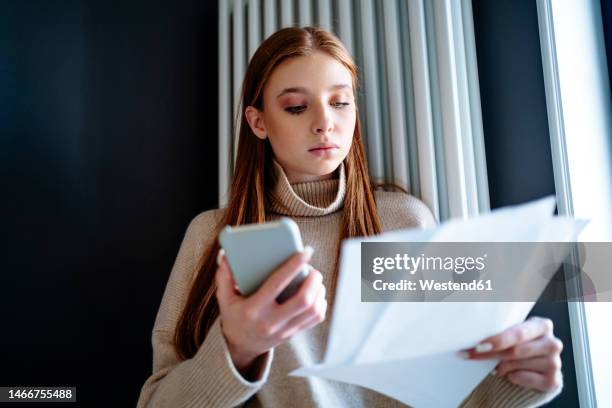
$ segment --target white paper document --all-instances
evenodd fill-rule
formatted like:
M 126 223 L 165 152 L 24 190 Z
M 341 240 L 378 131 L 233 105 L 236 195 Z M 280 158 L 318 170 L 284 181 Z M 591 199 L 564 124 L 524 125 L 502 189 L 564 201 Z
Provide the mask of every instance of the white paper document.
M 482 340 L 524 320 L 534 304 L 530 302 L 386 302 L 371 303 L 361 302 L 361 242 L 566 242 L 574 240 L 586 222 L 553 216 L 554 198 L 546 198 L 528 204 L 505 208 L 467 220 L 445 222 L 433 229 L 392 231 L 375 237 L 345 240 L 342 244 L 340 267 L 332 321 L 324 360 L 321 364 L 297 369 L 290 375 L 301 376 L 315 376 L 357 385 L 372 389 L 414 407 L 457 407 L 496 365 L 498 361 L 466 361 L 456 355 L 457 351 L 475 346 Z M 535 258 L 525 259 L 521 273 L 528 273 Z

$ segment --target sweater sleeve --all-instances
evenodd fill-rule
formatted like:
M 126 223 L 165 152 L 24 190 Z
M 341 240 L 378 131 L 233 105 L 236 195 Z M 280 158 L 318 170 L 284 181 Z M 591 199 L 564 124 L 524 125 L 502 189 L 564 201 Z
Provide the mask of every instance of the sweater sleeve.
M 219 319 L 215 321 L 202 344 L 193 358 L 181 361 L 174 351 L 175 326 L 188 294 L 198 260 L 205 248 L 205 244 L 213 230 L 211 213 L 207 212 L 195 218 L 189 225 L 169 278 L 155 322 L 152 334 L 153 360 L 152 373 L 142 387 L 137 405 L 138 408 L 151 407 L 192 407 L 196 406 L 217 407 L 226 407 L 239 405 L 247 400 L 260 389 L 267 380 L 273 356 L 273 350 L 263 355 L 258 363 L 259 371 L 254 374 L 255 381 L 246 380 L 235 368 L 228 350 Z
M 515 384 L 504 378 L 489 374 L 472 392 L 461 404 L 459 408 L 483 408 L 487 407 L 504 408 L 530 408 L 542 406 L 560 394 L 563 386 L 562 384 L 554 390 L 549 392 L 542 392 Z

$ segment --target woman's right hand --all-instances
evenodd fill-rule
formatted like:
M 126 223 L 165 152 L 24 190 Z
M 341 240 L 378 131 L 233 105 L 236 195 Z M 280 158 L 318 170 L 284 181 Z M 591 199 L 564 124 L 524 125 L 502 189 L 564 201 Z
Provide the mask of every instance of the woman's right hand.
M 305 251 L 296 253 L 270 275 L 260 288 L 253 294 L 247 297 L 242 296 L 237 289 L 226 258 L 221 250 L 217 259 L 218 265 L 216 276 L 217 289 L 216 294 L 220 310 L 221 325 L 234 365 L 244 375 L 256 358 L 276 346 L 285 342 L 300 331 L 314 327 L 324 320 L 327 307 L 327 302 L 325 298 L 326 290 L 322 282 L 322 274 L 313 268 L 296 293 L 282 304 L 276 303 L 276 298 L 308 262 L 312 254 L 312 248 L 308 247 Z

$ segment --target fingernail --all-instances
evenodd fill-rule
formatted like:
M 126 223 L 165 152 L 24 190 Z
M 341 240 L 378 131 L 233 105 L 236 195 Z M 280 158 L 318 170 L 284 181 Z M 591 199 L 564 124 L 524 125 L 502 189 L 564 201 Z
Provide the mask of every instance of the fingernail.
M 482 344 L 478 344 L 475 348 L 475 352 L 480 353 L 488 352 L 492 350 L 493 349 L 493 345 L 490 343 L 480 343 Z
M 220 249 L 217 256 L 216 261 L 218 266 L 220 264 L 223 256 L 224 256 L 225 252 L 223 248 L 220 248 Z
M 310 245 L 306 245 L 303 251 L 304 257 L 305 260 L 309 260 L 314 252 L 314 249 Z
M 460 351 L 456 353 L 457 357 L 464 359 L 469 359 L 470 355 L 469 354 L 467 351 Z

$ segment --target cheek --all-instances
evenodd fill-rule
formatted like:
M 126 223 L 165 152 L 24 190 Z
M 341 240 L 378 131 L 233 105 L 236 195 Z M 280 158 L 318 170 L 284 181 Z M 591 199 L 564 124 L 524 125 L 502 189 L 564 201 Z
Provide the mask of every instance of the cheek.
M 339 116 L 336 122 L 338 129 L 343 139 L 349 138 L 350 140 L 353 136 L 356 123 L 356 114 L 354 111 L 351 113 L 347 113 Z
M 269 132 L 274 134 L 281 135 L 285 134 L 290 133 L 295 130 L 301 128 L 307 121 L 304 115 L 290 115 L 280 109 L 267 123 Z
M 274 153 L 277 157 L 284 157 L 291 154 L 299 146 L 296 142 L 294 135 L 296 128 L 295 126 L 288 126 L 283 123 L 276 123 L 274 127 L 269 128 L 268 138 Z
M 345 126 L 354 126 L 356 121 L 356 117 L 357 113 L 354 107 L 347 108 L 340 110 L 336 112 L 336 121 L 343 124 Z

